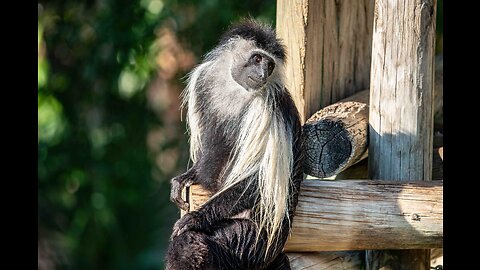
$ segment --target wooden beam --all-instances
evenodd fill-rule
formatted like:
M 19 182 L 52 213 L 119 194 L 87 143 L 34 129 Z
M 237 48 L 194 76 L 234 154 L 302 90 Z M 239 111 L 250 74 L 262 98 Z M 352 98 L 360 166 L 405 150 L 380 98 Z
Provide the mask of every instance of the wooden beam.
M 429 248 L 442 247 L 443 239 L 443 181 L 427 182 L 407 182 L 403 183 L 387 181 L 357 180 L 331 181 L 317 180 L 304 180 L 302 184 L 291 235 L 284 249 L 288 252 L 325 251 L 360 250 L 365 249 L 390 249 Z M 196 184 L 188 189 L 191 211 L 199 208 L 209 198 L 209 194 L 204 191 Z
M 287 87 L 290 91 L 304 123 L 306 118 L 321 108 L 340 100 L 368 87 L 370 78 L 371 43 L 373 19 L 373 0 L 359 0 L 355 1 L 339 0 L 277 0 L 276 35 L 283 40 L 287 49 L 286 73 L 285 71 Z
M 328 106 L 318 111 L 307 120 L 303 127 L 305 142 L 305 155 L 304 172 L 309 175 L 322 178 L 329 177 L 340 172 L 361 160 L 367 157 L 368 143 L 367 132 L 368 134 L 368 104 L 369 90 L 364 90 L 348 98 Z
M 428 181 L 432 179 L 432 169 L 434 73 L 434 64 L 436 0 L 377 0 L 375 3 L 371 74 L 369 124 L 369 175 L 371 179 L 410 181 L 414 179 Z M 430 269 L 430 249 L 417 250 L 367 251 L 366 269 Z M 419 202 L 418 208 L 428 203 Z

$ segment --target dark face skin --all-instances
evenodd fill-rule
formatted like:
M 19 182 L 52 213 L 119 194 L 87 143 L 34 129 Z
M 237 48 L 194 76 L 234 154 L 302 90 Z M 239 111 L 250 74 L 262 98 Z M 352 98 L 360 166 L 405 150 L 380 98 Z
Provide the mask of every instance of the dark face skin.
M 268 78 L 272 73 L 275 67 L 275 61 L 270 57 L 260 52 L 253 52 L 246 61 L 241 62 L 237 62 L 232 69 L 232 76 L 236 82 L 248 90 L 258 90 L 262 88 L 266 83 Z

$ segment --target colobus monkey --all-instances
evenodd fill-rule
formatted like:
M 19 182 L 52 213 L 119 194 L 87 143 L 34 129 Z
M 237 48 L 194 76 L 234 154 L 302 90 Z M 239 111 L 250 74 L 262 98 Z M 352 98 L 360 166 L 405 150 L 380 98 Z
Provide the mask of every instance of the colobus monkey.
M 276 37 L 274 30 L 268 26 L 251 20 L 244 20 L 230 28 L 221 38 L 219 43 L 190 74 L 188 83 L 183 93 L 183 106 L 188 105 L 187 121 L 190 134 L 190 153 L 193 165 L 187 172 L 172 179 L 171 200 L 184 210 L 188 210 L 188 205 L 181 197 L 181 190 L 185 185 L 199 184 L 213 195 L 200 209 L 188 213 L 178 220 L 174 226 L 166 258 L 166 269 L 290 269 L 288 258 L 283 252 L 284 245 L 288 237 L 303 175 L 302 165 L 301 128 L 298 112 L 284 83 L 285 48 Z

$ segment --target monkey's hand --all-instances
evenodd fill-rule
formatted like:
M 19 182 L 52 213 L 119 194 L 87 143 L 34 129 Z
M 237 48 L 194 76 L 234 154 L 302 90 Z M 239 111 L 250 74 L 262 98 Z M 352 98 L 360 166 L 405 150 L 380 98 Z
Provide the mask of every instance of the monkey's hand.
M 202 231 L 207 229 L 206 222 L 203 222 L 203 220 L 201 216 L 197 211 L 193 211 L 186 214 L 175 223 L 171 237 L 171 240 L 177 236 L 187 231 L 192 230 L 198 230 Z
M 181 196 L 183 188 L 190 185 L 194 183 L 195 175 L 194 171 L 191 168 L 190 170 L 183 174 L 173 178 L 171 181 L 171 189 L 170 200 L 174 203 L 181 209 L 187 211 L 189 210 L 189 205 Z

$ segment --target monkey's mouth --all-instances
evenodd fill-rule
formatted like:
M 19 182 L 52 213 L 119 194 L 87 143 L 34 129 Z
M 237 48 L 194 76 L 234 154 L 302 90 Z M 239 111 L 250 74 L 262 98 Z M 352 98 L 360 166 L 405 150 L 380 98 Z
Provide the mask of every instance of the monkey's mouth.
M 251 81 L 250 86 L 255 89 L 259 89 L 266 84 L 267 81 L 265 77 L 264 79 L 256 77 L 248 76 L 248 79 Z
M 254 82 L 259 83 L 263 81 L 259 78 L 254 77 L 250 76 L 247 77 Z

